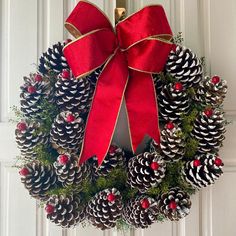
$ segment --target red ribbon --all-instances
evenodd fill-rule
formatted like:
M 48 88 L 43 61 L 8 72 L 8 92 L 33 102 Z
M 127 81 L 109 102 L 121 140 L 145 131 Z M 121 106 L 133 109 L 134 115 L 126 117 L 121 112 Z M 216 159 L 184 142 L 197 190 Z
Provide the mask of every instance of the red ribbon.
M 93 156 L 97 156 L 99 165 L 102 163 L 109 149 L 121 106 L 122 100 L 125 99 L 129 124 L 131 144 L 134 153 L 146 134 L 148 135 L 158 143 L 160 142 L 160 136 L 158 124 L 158 112 L 156 96 L 152 77 L 152 73 L 157 73 L 162 71 L 170 51 L 173 46 L 169 41 L 172 37 L 172 33 L 163 8 L 159 5 L 150 6 L 146 7 L 117 24 L 115 31 L 106 16 L 95 6 L 88 2 L 80 1 L 66 21 L 66 27 L 77 39 L 64 47 L 64 54 L 75 77 L 80 78 L 90 73 L 105 63 L 104 68 L 98 79 L 96 88 L 90 112 L 88 117 L 83 145 L 80 157 L 80 164 Z

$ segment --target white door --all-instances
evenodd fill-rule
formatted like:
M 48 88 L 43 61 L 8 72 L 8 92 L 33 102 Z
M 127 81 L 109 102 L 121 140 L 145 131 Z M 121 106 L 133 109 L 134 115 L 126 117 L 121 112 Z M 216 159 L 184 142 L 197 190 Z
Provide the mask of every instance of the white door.
M 123 232 L 103 232 L 90 228 L 86 229 L 80 228 L 67 231 L 59 228 L 46 221 L 42 209 L 38 207 L 35 201 L 30 198 L 20 183 L 17 171 L 11 167 L 14 163 L 17 152 L 14 140 L 14 126 L 7 121 L 11 116 L 10 107 L 19 104 L 19 88 L 23 76 L 34 70 L 35 65 L 32 64 L 50 44 L 68 37 L 63 25 L 64 20 L 75 5 L 77 0 L 0 0 L 0 34 L 0 123 L 0 236 L 77 236 L 81 235 L 88 236 L 96 235 L 113 236 L 123 235 Z M 163 5 L 167 13 L 172 28 L 175 33 L 182 31 L 185 39 L 185 44 L 201 56 L 205 56 L 207 68 L 210 74 L 219 74 L 228 81 L 229 89 L 228 95 L 225 105 L 226 114 L 233 122 L 228 128 L 227 137 L 221 155 L 225 163 L 224 176 L 212 187 L 205 189 L 192 198 L 193 204 L 191 214 L 185 219 L 177 223 L 160 223 L 155 225 L 150 229 L 143 231 L 127 232 L 128 236 L 210 236 L 236 236 L 236 230 L 236 140 L 235 136 L 236 130 L 236 102 L 234 94 L 236 90 L 236 82 L 235 78 L 236 72 L 236 0 L 230 0 L 225 1 L 219 0 L 128 0 L 127 4 L 128 12 L 131 13 L 148 4 L 159 3 Z M 113 11 L 116 5 L 116 0 L 92 0 L 101 8 L 113 19 Z

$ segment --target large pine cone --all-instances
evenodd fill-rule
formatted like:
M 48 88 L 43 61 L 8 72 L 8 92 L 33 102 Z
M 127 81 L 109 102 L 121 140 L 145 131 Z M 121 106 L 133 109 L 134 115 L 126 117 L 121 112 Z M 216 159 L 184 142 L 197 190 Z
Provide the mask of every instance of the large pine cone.
M 203 68 L 201 64 L 201 62 L 195 54 L 189 49 L 181 46 L 176 46 L 176 50 L 172 50 L 169 55 L 166 65 L 166 71 L 181 82 L 185 88 L 188 88 L 193 86 L 198 85 L 202 78 L 203 72 Z
M 21 176 L 21 181 L 29 192 L 29 194 L 33 197 L 37 199 L 44 200 L 47 198 L 47 191 L 52 187 L 53 187 L 56 182 L 57 178 L 56 177 L 55 172 L 52 166 L 45 166 L 38 162 L 35 161 L 24 165 L 20 172 Z
M 112 170 L 119 168 L 125 168 L 125 155 L 124 151 L 120 148 L 114 145 L 111 145 L 105 158 L 101 165 L 98 168 L 98 164 L 97 159 L 96 157 L 93 158 L 92 163 L 93 168 L 95 177 L 102 176 L 106 176 L 110 174 Z
M 162 194 L 158 200 L 158 206 L 160 210 L 160 212 L 172 221 L 177 221 L 182 218 L 183 218 L 190 213 L 191 204 L 190 197 L 189 195 L 178 188 L 171 188 L 168 193 L 166 193 Z
M 181 120 L 181 116 L 189 112 L 191 102 L 190 97 L 187 93 L 186 89 L 184 89 L 181 83 L 177 82 L 178 83 L 171 83 L 163 87 L 161 92 L 159 95 L 159 101 L 158 99 L 160 118 L 161 118 L 167 121 L 177 121 Z
M 139 196 L 133 199 L 132 199 L 128 202 L 124 208 L 123 213 L 123 217 L 126 222 L 130 225 L 136 228 L 146 228 L 153 223 L 157 221 L 157 218 L 159 211 L 157 204 L 157 202 L 152 198 L 144 196 Z
M 225 80 L 221 80 L 220 77 L 216 76 L 215 76 L 211 78 L 207 77 L 202 81 L 201 82 L 198 88 L 194 97 L 194 100 L 204 105 L 209 105 L 213 107 L 216 107 L 222 104 L 224 100 L 225 96 L 227 92 L 227 83 Z
M 73 195 L 63 196 L 65 195 L 56 196 L 58 195 L 52 195 L 48 200 L 45 208 L 47 216 L 48 219 L 57 225 L 58 225 L 64 228 L 69 228 L 76 225 L 81 222 L 85 219 L 85 209 L 81 204 L 81 202 L 79 198 Z
M 164 178 L 166 169 L 166 165 L 164 161 L 159 155 L 158 153 L 150 153 L 146 152 L 141 154 L 130 159 L 128 163 L 128 176 L 127 183 L 133 188 L 137 188 L 140 192 L 144 192 L 148 190 L 149 188 L 157 186 L 162 180 Z
M 222 143 L 225 137 L 224 138 L 225 128 L 225 121 L 223 113 L 220 110 L 216 109 L 206 109 L 205 111 L 200 113 L 196 119 L 194 123 L 194 126 L 191 134 L 193 138 L 195 138 L 199 143 L 198 147 L 198 151 L 202 153 L 213 152 L 218 152 L 219 149 L 222 145 Z
M 48 142 L 48 136 L 40 130 L 41 124 L 38 122 L 34 122 L 34 123 L 26 121 L 22 121 L 17 124 L 17 127 L 15 131 L 16 142 L 21 152 L 21 155 L 26 158 L 30 159 L 34 159 L 36 156 L 35 148 L 37 145 L 44 144 L 46 145 Z
M 21 89 L 20 98 L 21 110 L 26 117 L 33 118 L 38 118 L 39 113 L 42 111 L 41 105 L 42 99 L 49 98 L 51 91 L 49 82 L 44 79 L 39 75 L 37 74 L 30 74 L 29 77 L 24 77 L 24 84 L 19 88 Z
M 83 138 L 85 125 L 84 124 L 84 120 L 80 117 L 78 113 L 65 112 L 61 112 L 55 119 L 51 129 L 50 135 L 51 137 L 51 142 L 53 146 L 59 153 L 63 153 L 67 152 L 72 153 L 77 153 L 81 146 L 81 145 Z
M 52 47 L 48 48 L 48 50 L 40 57 L 39 62 L 39 69 L 38 67 L 39 72 L 43 74 L 44 75 L 50 73 L 48 72 L 53 72 L 57 74 L 61 73 L 63 69 L 69 69 L 69 67 L 63 53 L 63 48 L 67 43 L 69 41 L 65 41 L 63 42 L 59 42 L 56 44 L 52 45 Z
M 205 187 L 214 183 L 223 173 L 222 169 L 223 165 L 224 165 L 219 157 L 215 154 L 212 154 L 208 153 L 206 154 L 202 154 L 195 157 L 195 160 L 189 161 L 184 165 L 183 171 L 184 179 L 194 187 L 199 189 L 200 188 Z
M 86 77 L 84 78 L 77 79 L 71 75 L 71 72 L 67 71 L 63 71 L 63 73 L 59 75 L 58 76 L 57 82 L 55 84 L 55 100 L 61 111 L 83 112 L 88 112 L 88 111 L 90 107 L 92 98 L 91 93 L 91 89 L 90 83 Z
M 165 161 L 177 161 L 183 158 L 183 157 L 185 153 L 185 140 L 184 140 L 181 128 L 171 122 L 170 122 L 165 125 L 165 126 L 161 132 L 161 139 L 160 146 L 153 140 L 152 139 L 151 146 L 151 151 L 158 152 L 162 153 L 161 154 L 161 155 Z
M 107 189 L 100 192 L 95 195 L 94 197 L 88 204 L 86 212 L 87 212 L 87 217 L 90 223 L 98 228 L 102 229 L 100 230 L 110 229 L 116 226 L 116 221 L 121 218 L 123 206 L 122 203 L 122 198 L 119 191 L 114 188 L 112 189 Z
M 63 154 L 58 157 L 56 162 L 54 162 L 54 166 L 58 179 L 62 184 L 64 186 L 73 185 L 71 184 L 79 185 L 83 182 L 82 181 L 90 177 L 91 175 L 91 169 L 89 165 L 85 163 L 79 166 L 78 163 L 78 157 L 72 154 L 66 153 L 64 154 Z

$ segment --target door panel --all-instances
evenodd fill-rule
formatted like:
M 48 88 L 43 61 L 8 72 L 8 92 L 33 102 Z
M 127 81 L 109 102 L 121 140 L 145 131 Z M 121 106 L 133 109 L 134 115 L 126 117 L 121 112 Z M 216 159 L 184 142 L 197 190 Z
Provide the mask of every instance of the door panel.
M 22 77 L 35 69 L 34 63 L 42 52 L 47 49 L 49 45 L 57 41 L 71 37 L 64 28 L 64 21 L 78 1 L 74 0 L 0 0 L 0 7 L 1 18 L 0 25 L 1 38 L 0 43 L 0 135 L 0 148 L 1 152 L 0 159 L 0 236 L 16 236 L 20 235 L 29 236 L 76 236 L 83 235 L 90 236 L 94 235 L 103 236 L 121 236 L 124 232 L 109 231 L 103 232 L 90 228 L 79 227 L 71 230 L 64 230 L 50 223 L 45 219 L 44 210 L 37 206 L 36 201 L 30 198 L 20 183 L 17 171 L 11 167 L 15 162 L 15 157 L 18 153 L 14 140 L 14 126 L 7 121 L 12 115 L 9 107 L 19 104 L 19 87 L 22 82 Z M 132 13 L 146 5 L 155 4 L 162 4 L 169 20 L 174 33 L 182 32 L 185 39 L 185 45 L 193 50 L 200 56 L 205 56 L 207 71 L 212 74 L 219 74 L 228 81 L 229 91 L 225 104 L 227 117 L 234 122 L 227 129 L 225 145 L 220 153 L 226 165 L 224 176 L 213 186 L 204 190 L 192 197 L 193 206 L 190 215 L 185 219 L 177 223 L 166 222 L 156 224 L 146 231 L 138 230 L 127 232 L 127 236 L 145 236 L 149 235 L 172 236 L 218 236 L 223 235 L 232 236 L 236 234 L 235 226 L 236 210 L 236 190 L 232 185 L 236 180 L 236 164 L 235 153 L 236 141 L 235 137 L 236 129 L 236 107 L 234 93 L 236 89 L 235 75 L 236 27 L 236 0 L 228 0 L 227 4 L 220 0 L 127 0 L 128 13 Z M 115 0 L 97 0 L 91 1 L 107 13 L 113 23 L 114 17 Z

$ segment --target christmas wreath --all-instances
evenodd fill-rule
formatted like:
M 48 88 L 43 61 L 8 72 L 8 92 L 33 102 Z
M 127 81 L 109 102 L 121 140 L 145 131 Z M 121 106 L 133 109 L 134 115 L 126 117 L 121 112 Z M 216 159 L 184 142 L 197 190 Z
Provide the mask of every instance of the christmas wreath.
M 190 197 L 195 191 L 214 183 L 222 174 L 223 163 L 218 154 L 224 138 L 226 121 L 221 107 L 227 91 L 226 81 L 217 76 L 209 77 L 204 75 L 202 62 L 190 49 L 186 48 L 177 40 L 173 40 L 171 30 L 162 7 L 158 5 L 146 7 L 126 19 L 119 22 L 114 30 L 104 14 L 89 2 L 80 1 L 67 20 L 66 27 L 77 39 L 56 43 L 40 56 L 37 71 L 24 78 L 24 82 L 20 89 L 20 109 L 16 110 L 19 120 L 15 131 L 16 141 L 21 153 L 20 160 L 20 169 L 21 181 L 30 194 L 44 205 L 48 219 L 58 225 L 68 228 L 83 222 L 88 222 L 102 230 L 128 225 L 135 228 L 146 228 L 155 222 L 166 220 L 177 221 L 189 214 L 191 205 Z M 126 150 L 111 142 L 122 100 L 126 102 L 127 112 L 132 150 Z M 146 134 L 151 138 L 142 153 L 134 152 Z

